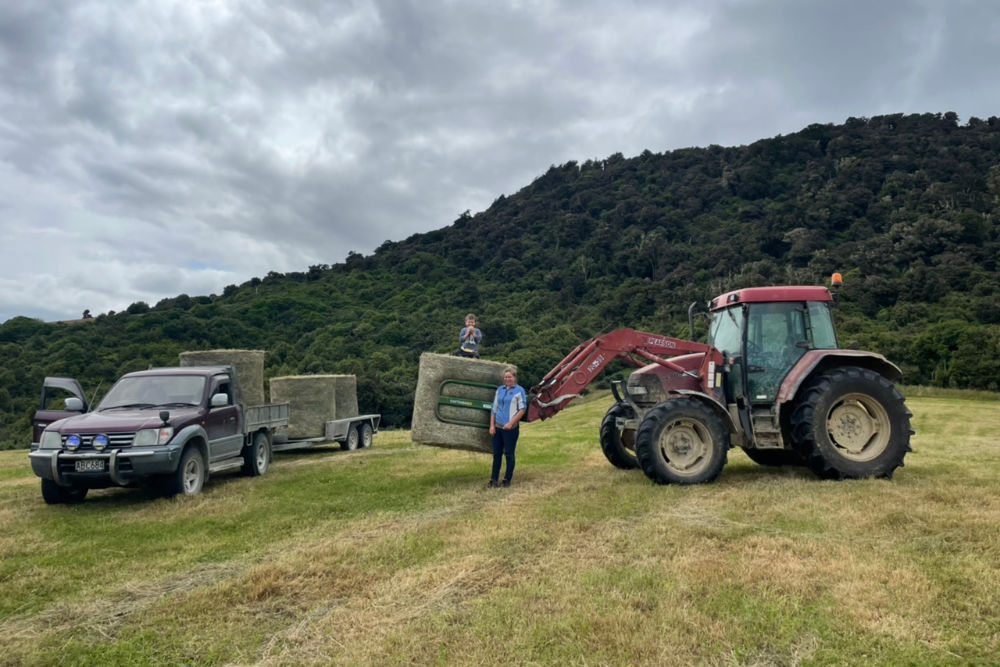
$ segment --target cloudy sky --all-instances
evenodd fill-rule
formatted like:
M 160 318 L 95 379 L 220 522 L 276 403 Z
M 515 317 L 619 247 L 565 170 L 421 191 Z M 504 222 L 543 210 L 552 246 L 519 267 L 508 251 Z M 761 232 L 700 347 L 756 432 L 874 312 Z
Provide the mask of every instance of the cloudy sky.
M 0 322 L 19 314 L 50 320 L 123 309 L 133 302 L 216 293 L 256 276 L 342 262 L 350 250 L 367 254 L 383 242 L 447 226 L 464 211 L 482 212 L 500 195 L 514 193 L 556 163 L 712 144 L 737 145 L 823 123 L 885 113 L 955 111 L 961 119 L 1000 115 L 997 63 L 1000 51 L 1000 2 L 951 0 L 659 0 L 282 0 L 3 0 L 0 14 Z

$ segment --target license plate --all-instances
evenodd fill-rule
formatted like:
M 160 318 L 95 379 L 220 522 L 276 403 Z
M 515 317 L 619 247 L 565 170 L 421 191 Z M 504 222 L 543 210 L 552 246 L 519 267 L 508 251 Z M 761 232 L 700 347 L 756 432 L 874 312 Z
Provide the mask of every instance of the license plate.
M 103 472 L 105 468 L 105 461 L 102 459 L 81 459 L 75 461 L 75 471 L 80 472 Z

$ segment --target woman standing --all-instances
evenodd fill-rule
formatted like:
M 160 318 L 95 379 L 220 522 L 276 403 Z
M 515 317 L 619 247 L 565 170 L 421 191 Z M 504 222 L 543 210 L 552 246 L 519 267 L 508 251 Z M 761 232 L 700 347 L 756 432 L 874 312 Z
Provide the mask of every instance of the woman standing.
M 490 431 L 493 447 L 493 465 L 488 487 L 493 488 L 500 486 L 506 487 L 510 486 L 515 464 L 515 450 L 519 434 L 519 422 L 526 412 L 527 398 L 525 390 L 516 383 L 517 373 L 515 369 L 509 367 L 504 370 L 503 379 L 504 384 L 498 388 L 492 406 L 490 420 Z M 498 483 L 501 464 L 504 457 L 506 461 L 505 474 L 502 483 Z

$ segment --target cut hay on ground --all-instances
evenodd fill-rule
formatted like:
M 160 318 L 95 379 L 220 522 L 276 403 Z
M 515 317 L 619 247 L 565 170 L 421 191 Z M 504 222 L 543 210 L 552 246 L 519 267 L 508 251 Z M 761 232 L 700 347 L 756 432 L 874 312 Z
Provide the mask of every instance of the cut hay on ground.
M 325 422 L 341 417 L 337 409 L 337 394 L 340 389 L 338 384 L 344 376 L 336 375 L 305 375 L 297 376 L 274 377 L 270 381 L 270 394 L 272 402 L 290 402 L 289 422 L 286 435 L 291 438 L 311 438 L 325 436 Z
M 264 364 L 265 350 L 250 350 L 222 349 L 220 350 L 190 351 L 181 352 L 179 356 L 179 365 L 185 367 L 198 366 L 231 365 L 235 368 L 238 382 L 243 399 L 244 404 L 249 406 L 266 404 L 264 388 Z
M 492 442 L 488 431 L 489 412 L 477 409 L 442 405 L 440 409 L 440 416 L 446 419 L 479 423 L 481 427 L 458 424 L 441 421 L 438 416 L 438 400 L 441 395 L 492 402 L 497 387 L 502 384 L 504 368 L 514 367 L 510 364 L 430 353 L 421 354 L 414 404 L 411 435 L 413 442 L 432 446 L 488 453 L 492 453 Z M 488 387 L 476 387 L 455 384 L 441 385 L 445 380 L 460 380 L 485 383 Z

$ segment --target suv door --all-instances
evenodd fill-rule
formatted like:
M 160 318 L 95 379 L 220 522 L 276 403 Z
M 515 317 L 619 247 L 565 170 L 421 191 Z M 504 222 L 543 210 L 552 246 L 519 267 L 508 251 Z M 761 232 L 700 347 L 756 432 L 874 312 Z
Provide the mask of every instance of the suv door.
M 228 374 L 212 377 L 208 398 L 209 404 L 206 422 L 206 430 L 209 440 L 210 462 L 220 461 L 240 454 L 243 446 L 243 435 L 240 428 L 240 421 L 239 406 L 235 404 L 232 388 L 232 383 Z M 211 398 L 217 393 L 223 393 L 227 395 L 228 402 L 225 406 L 211 407 Z
M 45 428 L 53 422 L 68 417 L 88 412 L 88 404 L 82 387 L 78 381 L 72 378 L 56 377 L 46 377 L 43 382 L 40 400 L 38 408 L 34 414 L 32 426 L 32 439 L 31 450 L 36 449 Z M 66 407 L 67 400 L 73 398 L 79 399 L 80 409 L 71 410 Z

